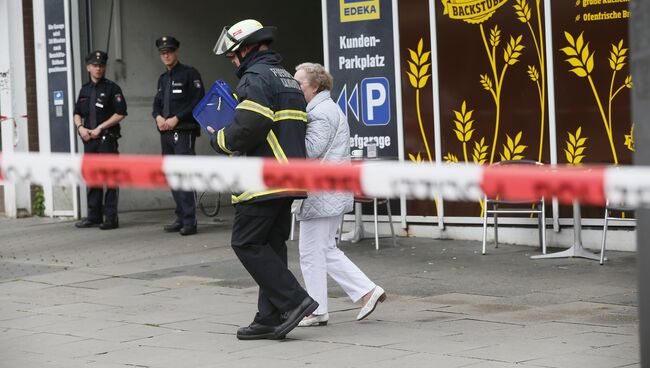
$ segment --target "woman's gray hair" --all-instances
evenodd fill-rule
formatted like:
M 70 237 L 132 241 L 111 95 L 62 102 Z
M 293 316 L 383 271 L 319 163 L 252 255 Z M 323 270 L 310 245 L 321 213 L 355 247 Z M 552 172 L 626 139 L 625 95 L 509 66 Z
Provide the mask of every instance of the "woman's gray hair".
M 318 92 L 325 90 L 331 90 L 333 85 L 333 78 L 331 74 L 327 71 L 323 65 L 316 63 L 302 63 L 295 67 L 296 71 L 304 70 L 311 85 L 318 87 Z

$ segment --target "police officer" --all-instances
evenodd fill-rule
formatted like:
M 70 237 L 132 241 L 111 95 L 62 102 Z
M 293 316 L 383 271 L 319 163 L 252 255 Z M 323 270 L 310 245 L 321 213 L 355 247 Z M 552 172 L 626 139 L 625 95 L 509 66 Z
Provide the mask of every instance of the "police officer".
M 178 50 L 180 43 L 177 39 L 171 36 L 162 36 L 154 42 L 159 51 L 160 58 L 167 70 L 158 78 L 157 92 L 153 104 L 153 111 L 152 115 L 156 122 L 160 135 L 162 151 L 162 155 L 195 155 L 195 144 L 196 138 L 200 133 L 200 127 L 192 115 L 192 110 L 204 95 L 204 88 L 199 72 L 191 66 L 181 64 L 178 59 Z M 176 206 L 176 218 L 174 222 L 163 227 L 166 232 L 178 232 L 182 235 L 189 235 L 197 233 L 196 210 L 196 194 L 192 191 L 181 191 L 171 190 Z
M 97 50 L 90 53 L 86 58 L 86 68 L 90 76 L 90 81 L 82 86 L 74 110 L 74 123 L 78 133 L 83 141 L 85 153 L 117 154 L 120 135 L 120 123 L 127 114 L 127 106 L 121 88 L 115 83 L 105 78 L 106 66 L 108 56 L 105 52 Z M 117 212 L 118 198 L 118 188 L 90 187 L 87 192 L 88 217 L 74 224 L 79 228 L 85 228 L 97 226 L 103 230 L 116 229 L 119 225 Z
M 223 154 L 253 156 L 274 158 L 280 162 L 286 162 L 294 158 L 306 158 L 305 139 L 307 118 L 305 99 L 298 83 L 280 64 L 281 56 L 267 46 L 273 41 L 275 27 L 263 27 L 257 20 L 247 19 L 224 29 L 214 49 L 217 55 L 225 54 L 236 68 L 236 73 L 240 80 L 236 90 L 240 102 L 236 108 L 233 123 L 218 131 L 211 130 L 211 143 L 214 149 Z M 287 266 L 287 249 L 285 241 L 288 239 L 291 225 L 290 203 L 296 198 L 305 198 L 305 193 L 297 193 L 289 189 L 278 189 L 265 192 L 246 192 L 233 196 L 235 212 L 231 243 L 236 255 L 259 286 L 258 310 L 251 325 L 237 329 L 237 338 L 242 340 L 263 339 L 282 339 L 306 316 L 312 313 L 319 306 L 300 285 Z

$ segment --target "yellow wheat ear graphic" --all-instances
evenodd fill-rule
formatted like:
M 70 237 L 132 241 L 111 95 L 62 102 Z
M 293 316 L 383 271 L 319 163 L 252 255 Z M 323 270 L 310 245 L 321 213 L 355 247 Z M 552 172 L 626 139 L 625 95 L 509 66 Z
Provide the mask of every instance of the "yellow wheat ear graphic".
M 493 96 L 496 100 L 496 95 L 493 88 L 492 82 L 490 78 L 487 74 L 483 74 L 485 75 L 480 75 L 480 82 L 483 88 L 488 91 L 492 93 Z
M 618 164 L 618 159 L 615 141 L 613 135 L 612 103 L 616 96 L 625 88 L 632 88 L 632 77 L 628 75 L 625 80 L 619 87 L 615 89 L 617 72 L 623 69 L 626 64 L 628 49 L 624 47 L 624 41 L 620 40 L 617 44 L 611 44 L 612 48 L 608 59 L 610 68 L 612 72 L 606 110 L 592 76 L 592 72 L 595 66 L 594 58 L 595 52 L 589 52 L 589 44 L 584 42 L 583 32 L 576 39 L 569 33 L 565 31 L 565 37 L 569 45 L 561 49 L 569 58 L 565 60 L 573 67 L 569 71 L 581 78 L 586 78 L 593 93 L 605 130 L 610 146 L 614 164 Z
M 612 49 L 610 52 L 609 63 L 612 70 L 612 75 L 610 85 L 608 105 L 608 124 L 610 132 L 612 131 L 612 102 L 619 92 L 625 88 L 632 88 L 632 79 L 631 74 L 627 76 L 623 84 L 615 91 L 614 90 L 617 72 L 623 69 L 626 64 L 628 49 L 623 47 L 624 43 L 622 38 L 617 45 L 612 44 Z
M 421 115 L 420 98 L 420 89 L 425 87 L 431 75 L 429 73 L 430 65 L 429 61 L 430 55 L 430 51 L 423 51 L 423 38 L 420 38 L 417 47 L 417 51 L 408 48 L 410 59 L 408 61 L 409 69 L 405 72 L 408 75 L 411 86 L 416 89 L 416 109 L 420 130 L 427 155 L 428 160 L 432 163 L 433 161 L 425 132 Z
M 469 144 L 476 129 L 474 127 L 475 120 L 472 119 L 474 110 L 469 110 L 467 106 L 467 102 L 463 101 L 459 110 L 452 110 L 454 117 L 453 122 L 454 126 L 453 130 L 457 139 L 462 145 L 463 153 L 463 157 L 460 159 L 455 155 L 450 152 L 443 157 L 446 162 L 455 163 L 461 162 L 463 158 L 465 163 L 470 163 L 470 158 L 468 154 L 467 145 Z M 482 136 L 480 143 L 474 142 L 474 148 L 472 158 L 473 162 L 482 164 L 486 162 L 487 151 L 489 146 L 485 144 L 485 138 Z
M 632 76 L 630 75 L 628 75 L 625 80 L 624 85 L 624 87 L 631 89 L 633 86 L 632 80 Z M 615 95 L 614 96 L 615 98 Z
M 568 62 L 573 67 L 570 71 L 576 74 L 580 78 L 589 77 L 594 67 L 594 56 L 595 52 L 589 53 L 589 44 L 584 44 L 583 33 L 580 34 L 576 40 L 569 32 L 565 32 L 565 37 L 570 46 L 561 49 L 569 58 L 564 61 Z
M 501 32 L 498 28 L 498 25 L 495 25 L 490 31 L 490 45 L 494 48 L 495 48 L 499 45 L 501 37 Z
M 455 127 L 454 131 L 458 140 L 462 143 L 465 162 L 469 162 L 468 158 L 467 149 L 467 144 L 470 140 L 475 129 L 471 129 L 474 122 L 471 118 L 474 110 L 467 111 L 466 107 L 466 103 L 464 100 L 461 106 L 461 111 L 453 110 L 455 117 L 454 124 L 455 122 Z
M 582 127 L 579 127 L 574 135 L 568 132 L 569 141 L 566 141 L 567 147 L 564 151 L 566 155 L 567 162 L 572 165 L 579 165 L 586 156 L 584 152 L 586 149 L 586 145 L 587 137 L 581 137 L 581 131 Z
M 630 131 L 630 133 L 625 135 L 625 145 L 628 149 L 629 150 L 633 152 L 635 151 L 634 134 L 634 124 L 632 124 Z
M 505 63 L 512 66 L 518 62 L 520 57 L 522 53 L 520 52 L 526 47 L 521 44 L 523 36 L 519 35 L 516 39 L 511 36 L 506 48 L 503 56 Z
M 527 23 L 530 21 L 531 17 L 531 10 L 528 4 L 525 0 L 517 0 L 515 5 L 513 6 L 515 10 L 518 17 L 518 20 L 522 22 L 523 23 Z
M 490 30 L 489 43 L 482 23 L 480 29 L 484 45 L 491 69 L 491 73 L 480 74 L 480 83 L 483 88 L 490 93 L 494 101 L 496 112 L 495 117 L 494 134 L 489 162 L 493 164 L 499 133 L 499 129 L 501 117 L 501 95 L 504 80 L 508 67 L 515 65 L 519 60 L 525 47 L 522 43 L 522 34 L 516 37 L 510 36 L 509 40 L 503 49 L 503 58 L 504 64 L 499 72 L 497 66 L 497 60 L 496 49 L 501 42 L 501 32 L 496 25 Z
M 412 155 L 414 154 L 409 153 L 409 158 L 411 161 L 416 163 L 419 164 L 423 162 L 420 152 L 419 153 L 418 151 L 417 156 Z
M 615 71 L 620 71 L 624 67 L 628 49 L 623 47 L 623 40 L 621 39 L 618 45 L 612 44 L 612 51 L 610 52 L 610 56 L 609 60 L 610 64 L 610 68 Z
M 483 136 L 479 142 L 474 141 L 474 147 L 472 157 L 474 163 L 476 164 L 483 165 L 487 160 L 487 151 L 489 146 L 485 144 L 485 139 Z
M 507 143 L 503 145 L 504 149 L 503 154 L 500 154 L 501 161 L 514 160 L 521 160 L 525 158 L 522 154 L 527 147 L 527 146 L 520 144 L 522 136 L 522 132 L 521 131 L 516 135 L 514 140 L 508 135 L 506 133 Z
M 447 155 L 443 156 L 443 159 L 448 163 L 458 163 L 459 161 L 458 157 L 455 155 L 451 153 L 447 153 Z
M 431 63 L 429 62 L 431 51 L 423 51 L 424 45 L 423 38 L 420 38 L 416 50 L 408 49 L 410 60 L 407 60 L 409 68 L 405 71 L 408 76 L 410 84 L 416 91 L 416 111 L 420 132 L 429 164 L 433 164 L 433 160 L 431 152 L 425 132 L 422 117 L 420 102 L 420 90 L 426 86 L 431 74 L 429 73 Z M 411 161 L 419 164 L 424 162 L 419 151 L 416 155 L 409 153 L 409 158 Z M 438 206 L 438 202 L 434 200 L 436 211 L 439 211 Z
M 546 76 L 545 55 L 542 49 L 544 42 L 544 33 L 542 28 L 541 11 L 541 0 L 536 0 L 536 31 L 533 27 L 532 10 L 529 4 L 526 0 L 517 0 L 513 7 L 518 20 L 522 23 L 526 24 L 528 28 L 535 47 L 538 61 L 538 68 L 534 65 L 529 65 L 527 71 L 531 81 L 535 83 L 537 88 L 540 105 L 540 128 L 539 139 L 538 156 L 537 161 L 542 162 L 545 126 L 546 98 Z
M 528 66 L 528 70 L 527 72 L 531 80 L 531 81 L 536 82 L 539 80 L 539 73 L 535 67 L 536 66 L 530 65 Z

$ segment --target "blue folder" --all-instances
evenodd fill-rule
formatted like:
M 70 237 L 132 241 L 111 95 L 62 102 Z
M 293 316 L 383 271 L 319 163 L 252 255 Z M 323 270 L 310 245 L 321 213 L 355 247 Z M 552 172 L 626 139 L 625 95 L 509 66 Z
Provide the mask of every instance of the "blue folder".
M 221 80 L 217 80 L 211 87 L 201 101 L 197 104 L 193 110 L 193 116 L 203 129 L 207 132 L 207 127 L 210 126 L 216 131 L 232 123 L 236 107 L 238 103 L 235 94 L 227 83 Z

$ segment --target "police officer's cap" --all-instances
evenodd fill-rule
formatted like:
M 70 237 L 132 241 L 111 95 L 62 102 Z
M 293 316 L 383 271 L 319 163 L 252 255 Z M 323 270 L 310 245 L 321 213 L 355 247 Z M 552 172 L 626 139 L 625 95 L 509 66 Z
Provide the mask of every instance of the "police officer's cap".
M 86 64 L 101 65 L 105 65 L 107 61 L 108 57 L 107 53 L 100 50 L 95 50 L 87 55 L 85 59 L 86 63 Z
M 157 47 L 159 51 L 173 51 L 179 48 L 180 44 L 180 43 L 177 39 L 172 36 L 162 36 L 155 41 L 156 47 Z

